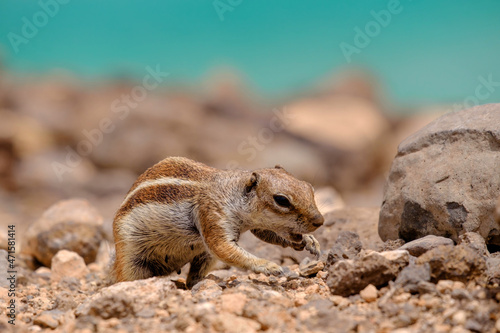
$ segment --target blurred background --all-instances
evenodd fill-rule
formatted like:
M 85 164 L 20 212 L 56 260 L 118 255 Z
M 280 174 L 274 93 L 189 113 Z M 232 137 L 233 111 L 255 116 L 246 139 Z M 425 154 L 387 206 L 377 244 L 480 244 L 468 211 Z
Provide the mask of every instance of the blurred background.
M 0 224 L 16 223 L 20 232 L 54 202 L 74 196 L 86 198 L 98 207 L 109 222 L 135 178 L 147 168 L 167 156 L 186 156 L 216 167 L 252 169 L 280 164 L 299 177 L 318 187 L 330 186 L 340 192 L 346 203 L 353 206 L 380 206 L 384 181 L 400 141 L 443 113 L 500 100 L 500 2 L 496 1 L 340 1 L 270 1 L 257 0 L 173 1 L 72 1 L 68 0 L 12 1 L 0 1 Z

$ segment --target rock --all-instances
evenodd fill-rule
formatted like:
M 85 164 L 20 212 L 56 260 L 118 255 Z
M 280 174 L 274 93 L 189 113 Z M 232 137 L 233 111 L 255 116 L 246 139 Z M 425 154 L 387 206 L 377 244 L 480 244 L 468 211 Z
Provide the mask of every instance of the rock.
M 427 236 L 414 240 L 405 244 L 398 249 L 402 250 L 406 250 L 413 256 L 417 257 L 430 250 L 437 247 L 442 245 L 453 246 L 454 242 L 449 238 L 431 235 L 427 235 Z
M 389 132 L 388 130 L 378 143 L 377 149 L 380 151 L 382 168 L 386 171 L 390 169 L 391 164 L 394 159 L 398 146 L 402 141 L 434 120 L 445 114 L 447 110 L 439 107 L 435 108 L 426 108 L 421 109 L 417 112 L 413 112 L 402 117 L 392 118 L 393 126 Z
M 389 124 L 385 118 L 375 105 L 365 100 L 346 95 L 344 96 L 333 94 L 319 97 L 299 100 L 291 104 L 288 109 L 294 120 L 287 129 L 289 131 L 294 134 L 315 142 L 325 145 L 333 146 L 345 150 L 351 150 L 358 151 L 370 145 L 376 138 L 382 134 Z
M 362 249 L 362 244 L 357 233 L 350 231 L 341 231 L 337 239 L 332 247 L 328 252 L 327 260 L 327 264 L 331 265 L 340 260 L 350 259 L 354 259 Z
M 399 265 L 400 269 L 408 265 L 410 261 L 410 256 L 408 251 L 404 250 L 396 250 L 392 251 L 386 251 L 378 253 L 393 263 Z
M 437 292 L 436 287 L 437 286 L 433 283 L 424 281 L 420 281 L 418 284 L 418 293 L 422 295 L 427 294 L 434 294 Z
M 60 323 L 59 320 L 63 314 L 63 312 L 59 310 L 49 310 L 51 311 L 46 311 L 42 312 L 39 316 L 34 319 L 34 324 L 37 325 L 41 326 L 43 328 L 49 328 L 54 329 L 58 327 Z
M 245 308 L 243 316 L 249 318 L 255 319 L 262 326 L 263 330 L 274 329 L 271 331 L 283 332 L 288 330 L 286 329 L 291 327 L 290 322 L 293 320 L 290 314 L 284 311 L 281 311 L 277 308 L 273 306 L 269 307 L 267 302 L 263 301 L 255 301 L 249 302 Z M 291 304 L 287 305 L 291 307 Z M 267 311 L 263 311 L 264 308 Z
M 310 258 L 306 257 L 301 263 L 299 266 L 299 271 L 300 275 L 304 277 L 308 277 L 313 275 L 324 269 L 325 264 L 323 262 L 316 260 L 311 260 Z
M 118 293 L 111 295 L 107 295 L 97 299 L 97 300 L 90 305 L 88 314 L 94 316 L 100 317 L 104 319 L 117 318 L 123 318 L 134 312 L 133 311 L 133 304 L 129 296 Z
M 474 232 L 467 232 L 459 236 L 459 244 L 463 244 L 468 246 L 474 250 L 481 255 L 485 257 L 489 256 L 489 252 L 486 245 L 484 238 L 479 234 Z
M 212 323 L 214 327 L 215 331 L 219 332 L 238 333 L 253 333 L 261 330 L 261 325 L 257 322 L 253 320 L 244 317 L 240 317 L 233 314 L 228 313 L 223 315 L 217 315 L 216 320 Z
M 143 309 L 155 304 L 159 304 L 170 296 L 177 295 L 179 291 L 177 291 L 175 284 L 167 278 L 163 277 L 155 277 L 147 279 L 123 282 L 118 283 L 102 289 L 97 293 L 88 298 L 81 304 L 77 308 L 75 312 L 77 317 L 94 316 L 105 319 L 114 318 L 122 318 L 128 315 L 137 313 Z
M 232 294 L 227 294 L 221 295 L 221 307 L 222 311 L 228 312 L 231 313 L 238 315 L 242 315 L 243 311 L 244 308 L 247 301 L 247 297 L 245 294 L 241 293 L 234 293 Z
M 374 252 L 362 258 L 355 260 L 346 260 L 340 261 L 329 267 L 329 273 L 326 281 L 331 292 L 335 295 L 348 296 L 357 293 L 370 284 L 379 287 L 384 285 L 395 278 L 403 267 L 400 263 L 392 262 L 381 254 Z
M 30 226 L 26 234 L 27 243 L 27 247 L 26 251 L 32 255 L 45 266 L 50 267 L 52 258 L 60 250 L 64 249 L 78 253 L 84 259 L 86 263 L 90 263 L 95 260 L 100 244 L 103 238 L 103 233 L 102 228 L 103 220 L 99 213 L 85 200 L 73 199 L 56 203 L 45 212 L 42 217 Z
M 459 245 L 454 247 L 448 246 L 440 246 L 427 252 L 419 257 L 416 262 L 418 264 L 423 264 L 427 263 L 430 265 L 431 273 L 431 277 L 433 281 L 438 281 L 444 279 L 467 282 L 467 281 L 480 279 L 483 277 L 486 270 L 486 263 L 483 257 L 468 246 Z
M 379 233 L 382 240 L 401 238 L 408 242 L 431 234 L 450 238 L 457 242 L 459 235 L 470 231 L 479 233 L 489 244 L 500 245 L 500 229 L 493 216 L 497 199 L 500 192 L 500 175 L 498 168 L 500 161 L 500 104 L 488 104 L 461 111 L 445 114 L 403 141 L 398 148 L 398 153 L 393 162 L 385 189 L 383 204 L 380 212 Z
M 222 289 L 215 281 L 206 278 L 202 280 L 192 287 L 191 291 L 194 296 L 195 294 L 198 298 L 208 300 L 215 298 L 221 295 L 222 293 Z
M 66 311 L 71 310 L 77 307 L 78 305 L 73 296 L 70 292 L 66 291 L 61 291 L 63 292 L 58 293 L 56 297 L 54 307 L 61 311 Z
M 62 277 L 59 282 L 58 284 L 51 284 L 62 290 L 70 290 L 73 292 L 77 292 L 77 291 L 82 289 L 82 280 L 75 277 Z
M 473 332 L 484 332 L 486 331 L 483 326 L 483 323 L 473 319 L 468 319 L 465 325 L 465 329 L 466 329 Z
M 323 187 L 315 190 L 314 196 L 316 204 L 319 210 L 323 215 L 332 211 L 343 208 L 345 207 L 345 203 L 340 195 L 334 188 L 330 187 Z
M 52 258 L 51 269 L 51 282 L 58 282 L 65 278 L 70 277 L 74 277 L 80 279 L 90 272 L 85 264 L 83 258 L 74 252 L 65 250 L 61 250 Z
M 360 294 L 361 298 L 367 302 L 372 302 L 376 300 L 378 296 L 378 292 L 376 287 L 371 284 L 369 284 L 369 285 L 362 290 L 361 290 Z
M 402 286 L 405 292 L 415 293 L 421 290 L 422 284 L 424 282 L 429 282 L 431 278 L 430 273 L 430 267 L 427 263 L 423 265 L 410 265 L 404 268 L 398 276 L 395 282 L 395 285 Z
M 458 325 L 463 325 L 466 323 L 467 319 L 467 314 L 465 311 L 461 310 L 460 310 L 453 314 L 452 319 L 453 324 Z
M 200 322 L 203 318 L 216 312 L 217 310 L 214 304 L 210 302 L 202 302 L 197 304 L 196 304 L 192 310 L 193 318 Z
M 495 257 L 491 258 L 488 258 L 486 262 L 487 268 L 488 283 L 493 284 L 497 283 L 496 284 L 500 285 L 500 257 Z
M 390 251 L 398 249 L 404 245 L 405 243 L 405 241 L 401 239 L 396 239 L 398 240 L 388 240 L 383 243 L 380 249 L 382 251 Z
M 310 143 L 312 147 L 321 147 L 327 164 L 334 165 L 334 168 L 329 168 L 328 179 L 334 187 L 341 191 L 353 189 L 363 182 L 365 183 L 377 173 L 376 157 L 372 150 L 376 142 L 389 127 L 389 123 L 377 106 L 365 100 L 351 96 L 332 95 L 328 96 L 303 99 L 290 104 L 287 109 L 292 120 L 285 130 L 292 135 Z
M 154 309 L 150 308 L 145 308 L 140 310 L 135 314 L 135 315 L 140 318 L 150 318 L 154 317 L 156 313 Z
M 35 270 L 34 273 L 41 276 L 46 276 L 50 277 L 51 273 L 51 269 L 44 266 L 41 266 Z
M 295 280 L 300 278 L 300 274 L 293 270 L 292 270 L 288 267 L 283 267 L 283 271 L 284 275 L 287 279 L 288 281 Z
M 468 291 L 466 289 L 462 288 L 458 288 L 451 291 L 451 297 L 457 300 L 471 300 L 472 298 L 472 297 Z
M 327 278 L 328 274 L 328 272 L 326 271 L 320 271 L 317 273 L 317 277 L 324 280 Z
M 306 325 L 313 332 L 320 332 L 326 328 L 330 327 L 332 321 L 335 321 L 336 325 L 340 332 L 350 332 L 349 328 L 353 329 L 356 324 L 353 322 L 344 318 L 339 318 L 337 308 L 333 306 L 333 301 L 325 300 L 317 299 L 319 300 L 314 300 L 304 305 L 300 306 L 299 310 L 301 310 L 299 317 L 303 316 L 308 318 Z

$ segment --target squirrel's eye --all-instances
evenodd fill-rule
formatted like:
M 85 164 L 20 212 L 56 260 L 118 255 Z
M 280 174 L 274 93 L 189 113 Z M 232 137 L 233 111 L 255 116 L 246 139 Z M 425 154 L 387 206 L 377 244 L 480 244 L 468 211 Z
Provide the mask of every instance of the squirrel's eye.
M 292 205 L 291 204 L 287 197 L 286 197 L 282 195 L 274 195 L 274 197 L 273 197 L 275 201 L 278 205 L 283 207 L 288 208 Z

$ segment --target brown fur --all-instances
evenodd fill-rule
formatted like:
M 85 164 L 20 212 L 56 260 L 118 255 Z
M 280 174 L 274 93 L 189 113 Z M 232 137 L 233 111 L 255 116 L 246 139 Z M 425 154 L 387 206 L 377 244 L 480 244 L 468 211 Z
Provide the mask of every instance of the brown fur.
M 138 205 L 145 204 L 152 202 L 169 203 L 177 202 L 194 196 L 196 192 L 191 186 L 179 185 L 159 185 L 159 186 L 143 188 L 130 197 L 126 202 L 124 202 L 116 214 L 115 219 L 119 219 L 125 215 Z
M 312 186 L 295 178 L 281 167 L 257 170 L 253 172 L 218 170 L 188 159 L 175 157 L 166 159 L 147 170 L 134 184 L 114 219 L 113 230 L 116 246 L 116 257 L 113 273 L 115 281 L 133 280 L 158 275 L 168 275 L 190 261 L 191 267 L 187 281 L 189 288 L 207 274 L 217 258 L 228 264 L 266 274 L 281 274 L 281 268 L 276 264 L 254 256 L 237 245 L 241 231 L 251 230 L 259 238 L 270 243 L 301 250 L 305 249 L 319 256 L 319 245 L 313 236 L 303 234 L 316 230 L 324 221 L 315 204 Z M 285 196 L 291 205 L 282 206 L 275 200 L 275 196 Z
M 129 191 L 130 192 L 134 190 L 138 186 L 145 181 L 150 180 L 158 179 L 162 177 L 170 177 L 179 179 L 197 181 L 201 182 L 209 177 L 216 169 L 207 166 L 201 163 L 193 161 L 180 157 L 171 157 L 173 158 L 168 158 L 161 161 L 149 169 L 141 175 L 138 178 Z

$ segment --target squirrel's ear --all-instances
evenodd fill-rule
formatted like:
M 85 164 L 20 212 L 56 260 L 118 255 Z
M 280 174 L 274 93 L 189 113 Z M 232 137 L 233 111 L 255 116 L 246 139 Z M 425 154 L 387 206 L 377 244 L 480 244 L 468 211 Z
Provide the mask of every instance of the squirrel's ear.
M 284 171 L 288 173 L 287 169 L 286 171 L 284 167 L 278 164 L 276 166 L 275 164 L 275 169 L 279 169 Z
M 245 187 L 246 193 L 249 193 L 257 186 L 260 179 L 260 175 L 255 172 L 253 172 L 250 178 Z

